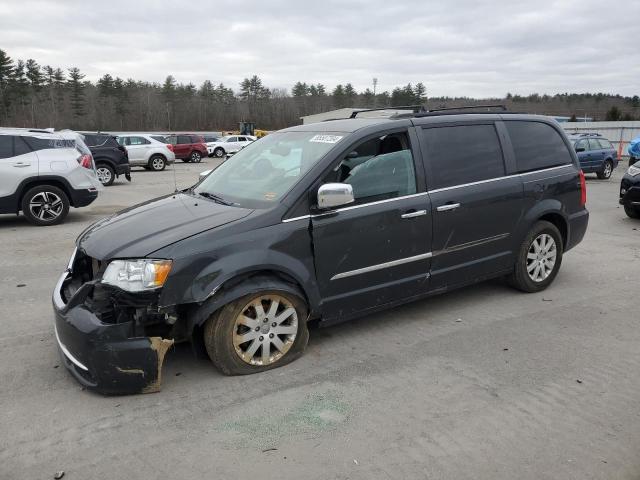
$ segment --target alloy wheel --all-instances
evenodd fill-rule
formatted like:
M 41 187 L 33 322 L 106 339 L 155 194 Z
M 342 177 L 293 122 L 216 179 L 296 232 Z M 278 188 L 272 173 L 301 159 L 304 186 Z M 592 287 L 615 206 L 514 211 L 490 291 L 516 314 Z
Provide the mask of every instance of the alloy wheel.
M 612 173 L 612 165 L 611 163 L 607 161 L 605 164 L 603 174 L 604 178 L 610 178 L 610 177 Z
M 557 256 L 557 246 L 553 237 L 546 233 L 542 233 L 534 239 L 529 248 L 527 256 L 527 273 L 531 280 L 538 283 L 544 281 L 550 275 L 554 268 Z
M 112 175 L 111 171 L 107 168 L 103 167 L 98 167 L 96 171 L 97 176 L 99 181 L 104 185 L 108 184 L 111 180 L 112 179 Z
M 164 160 L 160 158 L 154 158 L 152 161 L 152 168 L 157 171 L 162 170 L 164 167 Z
M 233 343 L 236 354 L 246 363 L 259 366 L 266 366 L 275 363 L 289 351 L 295 340 L 298 330 L 298 318 L 296 310 L 289 301 L 278 295 L 267 295 L 254 298 L 245 306 L 235 320 L 233 328 Z
M 29 208 L 32 215 L 37 218 L 44 221 L 52 221 L 58 218 L 64 210 L 64 204 L 61 198 L 56 193 L 44 191 L 46 192 L 40 192 L 32 197 L 29 203 Z

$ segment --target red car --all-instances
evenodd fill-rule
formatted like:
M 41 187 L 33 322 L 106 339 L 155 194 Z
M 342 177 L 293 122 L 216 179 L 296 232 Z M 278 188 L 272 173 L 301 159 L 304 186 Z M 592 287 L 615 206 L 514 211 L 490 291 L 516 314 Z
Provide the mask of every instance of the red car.
M 202 136 L 194 134 L 174 134 L 166 137 L 168 143 L 173 145 L 176 159 L 180 159 L 186 163 L 191 162 L 196 163 L 200 163 L 203 157 L 207 157 L 208 155 L 207 147 L 204 139 Z

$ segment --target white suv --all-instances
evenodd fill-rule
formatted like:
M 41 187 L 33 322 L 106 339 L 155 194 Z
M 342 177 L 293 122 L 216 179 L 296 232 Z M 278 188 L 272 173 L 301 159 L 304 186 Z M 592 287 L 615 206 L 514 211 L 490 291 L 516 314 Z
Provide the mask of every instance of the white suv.
M 130 166 L 141 166 L 148 170 L 161 171 L 165 169 L 166 165 L 171 164 L 175 162 L 175 155 L 173 151 L 173 145 L 167 143 L 163 136 L 138 133 L 133 134 L 118 134 L 117 139 L 118 143 L 127 149 Z
M 81 135 L 75 132 L 0 128 L 0 214 L 22 212 L 28 221 L 37 225 L 53 225 L 63 221 L 71 206 L 78 208 L 89 205 L 97 198 L 99 190 L 103 188 L 97 177 L 93 158 Z
M 207 142 L 207 148 L 209 156 L 214 156 L 220 158 L 226 155 L 232 154 L 237 152 L 257 139 L 257 137 L 248 135 L 234 135 L 220 138 L 218 142 Z

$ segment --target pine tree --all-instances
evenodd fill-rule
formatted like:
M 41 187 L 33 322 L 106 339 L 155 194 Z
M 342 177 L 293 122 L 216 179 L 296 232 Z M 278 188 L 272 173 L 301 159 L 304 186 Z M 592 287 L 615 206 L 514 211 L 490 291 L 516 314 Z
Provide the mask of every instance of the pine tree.
M 345 90 L 342 84 L 338 84 L 334 89 L 332 93 L 333 99 L 333 103 L 335 108 L 342 108 L 346 106 Z
M 345 105 L 349 107 L 353 107 L 355 105 L 355 101 L 357 94 L 357 93 L 351 83 L 347 83 L 344 88 L 345 104 Z
M 70 101 L 73 118 L 75 126 L 81 127 L 79 119 L 85 115 L 85 86 L 82 81 L 86 75 L 83 75 L 77 67 L 72 68 L 68 69 L 69 75 L 68 86 L 70 90 Z

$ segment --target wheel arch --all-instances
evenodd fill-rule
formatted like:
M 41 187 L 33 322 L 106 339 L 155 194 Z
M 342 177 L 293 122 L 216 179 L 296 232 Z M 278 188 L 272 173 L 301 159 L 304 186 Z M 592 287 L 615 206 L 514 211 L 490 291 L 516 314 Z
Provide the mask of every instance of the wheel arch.
M 541 216 L 538 220 L 541 221 L 547 221 L 555 226 L 560 231 L 562 239 L 563 245 L 563 250 L 566 248 L 568 240 L 568 224 L 567 220 L 564 216 L 557 212 L 548 212 Z
M 65 194 L 71 206 L 75 207 L 73 197 L 71 194 L 71 188 L 65 179 L 57 177 L 35 177 L 32 179 L 27 179 L 20 186 L 18 190 L 19 194 L 17 197 L 16 212 L 20 211 L 23 198 L 28 191 L 32 188 L 40 186 L 53 186 L 62 190 Z
M 569 218 L 562 203 L 557 199 L 549 198 L 536 203 L 526 214 L 517 235 L 518 245 L 526 236 L 536 222 L 541 220 L 550 222 L 558 228 L 561 234 L 563 243 L 563 251 L 566 247 L 570 236 L 569 225 Z
M 189 306 L 186 311 L 186 331 L 196 352 L 201 355 L 205 352 L 203 336 L 204 326 L 211 315 L 226 305 L 246 295 L 266 290 L 281 290 L 299 297 L 305 301 L 310 312 L 313 310 L 310 300 L 301 283 L 292 276 L 282 270 L 266 270 L 262 269 L 237 275 L 225 281 L 202 303 Z
M 95 162 L 97 168 L 98 164 L 108 164 L 114 171 L 115 173 L 116 166 L 115 162 L 111 159 L 107 157 L 94 157 L 94 164 Z

